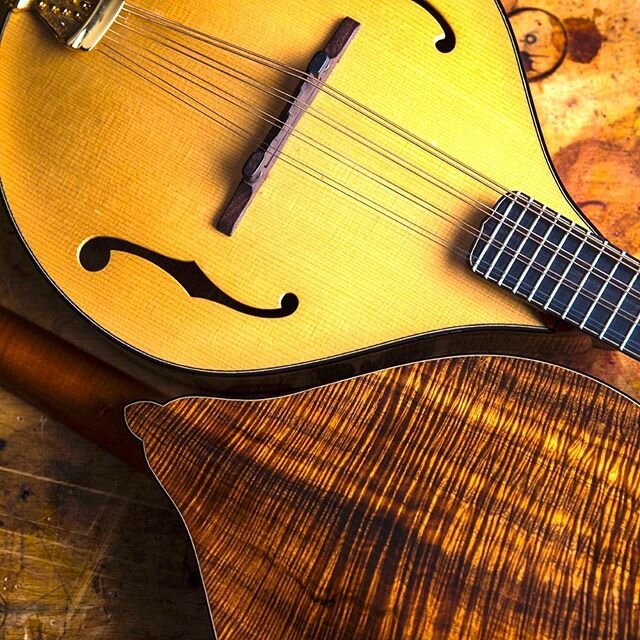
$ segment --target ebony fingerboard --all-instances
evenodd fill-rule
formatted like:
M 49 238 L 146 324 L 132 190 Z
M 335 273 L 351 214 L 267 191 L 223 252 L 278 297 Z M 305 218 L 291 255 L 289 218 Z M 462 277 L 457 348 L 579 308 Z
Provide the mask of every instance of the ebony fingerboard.
M 482 225 L 480 234 L 471 251 L 470 260 L 473 271 L 535 305 L 640 360 L 640 262 L 601 237 L 579 226 L 524 194 L 513 192 L 500 199 Z

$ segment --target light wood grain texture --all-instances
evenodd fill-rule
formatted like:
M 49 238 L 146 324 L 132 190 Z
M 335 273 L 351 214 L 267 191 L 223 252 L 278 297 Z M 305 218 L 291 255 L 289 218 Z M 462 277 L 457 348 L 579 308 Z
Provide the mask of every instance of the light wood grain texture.
M 601 49 L 591 61 L 580 63 L 568 58 L 552 76 L 531 86 L 547 140 L 563 180 L 590 217 L 605 234 L 633 253 L 639 249 L 634 203 L 639 189 L 634 168 L 639 160 L 636 68 L 640 65 L 639 29 L 640 17 L 638 5 L 617 0 L 573 0 L 569 2 L 546 0 L 536 5 L 552 12 L 564 21 L 571 19 L 593 20 L 602 37 Z M 194 384 L 212 387 L 227 395 L 239 390 L 235 384 L 225 385 L 218 379 L 205 381 L 182 378 L 178 384 L 166 381 L 170 372 L 166 368 L 150 365 L 116 347 L 75 314 L 43 279 L 25 253 L 8 221 L 0 221 L 0 300 L 6 306 L 132 374 L 174 395 L 193 393 Z M 425 358 L 444 353 L 439 347 L 460 344 L 460 353 L 487 352 L 527 355 L 553 361 L 592 374 L 637 397 L 640 393 L 639 367 L 628 357 L 589 347 L 590 341 L 517 338 L 508 345 L 504 335 L 480 336 L 476 342 L 460 343 L 460 337 L 446 345 L 414 344 L 407 350 L 408 358 Z M 349 370 L 346 375 L 352 375 L 397 361 L 371 357 L 364 359 L 363 366 Z M 333 377 L 319 372 L 307 384 L 327 383 Z M 291 380 L 287 379 L 270 388 L 292 389 Z M 504 7 L 511 12 L 519 4 L 509 0 Z M 567 100 L 556 100 L 559 91 Z
M 550 10 L 564 20 L 572 18 L 594 19 L 603 39 L 599 54 L 587 64 L 568 59 L 552 77 L 531 86 L 549 147 L 565 182 L 578 202 L 597 201 L 607 204 L 585 206 L 585 210 L 601 230 L 632 252 L 638 250 L 637 216 L 634 207 L 638 189 L 634 167 L 640 159 L 636 121 L 639 96 L 636 79 L 640 58 L 638 29 L 640 7 L 632 0 L 540 0 L 534 4 Z M 45 282 L 26 255 L 7 220 L 0 221 L 0 298 L 3 304 L 155 386 L 188 391 L 189 386 L 168 384 L 164 368 L 143 366 L 81 320 Z M 5 466 L 56 479 L 76 481 L 86 472 L 90 486 L 96 486 L 87 459 L 104 465 L 105 488 L 126 499 L 129 480 L 125 467 L 107 463 L 108 456 L 96 448 L 84 457 L 82 442 L 69 431 L 46 420 L 45 426 L 52 429 L 43 436 L 43 415 L 3 393 L 2 402 L 6 417 L 0 424 L 0 437 L 11 442 L 2 459 Z M 131 628 L 141 633 L 162 630 L 168 640 L 178 640 L 185 631 L 176 612 L 193 615 L 188 604 L 190 589 L 183 581 L 170 582 L 174 606 L 167 606 L 163 584 L 168 575 L 155 569 L 156 551 L 145 553 L 144 590 L 152 596 L 143 602 L 120 590 L 117 599 L 110 599 L 107 610 L 94 605 L 92 589 L 77 594 L 78 606 L 82 606 L 85 616 L 68 616 L 65 638 L 85 640 L 89 623 L 99 638 L 132 637 Z M 29 547 L 36 557 L 28 562 L 18 554 L 5 554 L 2 567 L 9 575 L 20 571 L 20 583 L 28 582 L 30 590 L 18 590 L 10 602 L 11 630 L 19 639 L 48 640 L 61 637 L 57 627 L 50 624 L 52 617 L 63 615 L 66 599 L 61 577 L 52 570 L 43 580 L 48 546 L 33 544 L 28 525 L 19 520 L 5 522 L 12 532 L 5 535 L 1 546 L 8 551 Z M 640 395 L 640 378 L 637 365 L 625 357 L 583 345 L 576 354 L 563 358 L 566 341 L 554 342 L 550 338 L 533 347 L 541 356 L 565 362 L 576 369 L 589 371 L 636 396 Z M 82 521 L 91 522 L 101 508 L 105 523 L 119 520 L 118 501 L 76 503 L 65 510 L 70 495 L 43 513 L 37 501 L 19 502 L 20 517 L 38 522 L 44 517 L 58 518 L 60 537 L 68 541 L 69 533 Z M 137 558 L 144 539 L 137 525 L 112 541 L 111 554 Z M 15 492 L 4 491 L 1 506 L 4 512 L 14 509 Z M 183 533 L 167 533 L 167 549 L 184 544 Z M 74 463 L 58 467 L 56 461 L 74 456 Z M 529 346 L 522 341 L 513 345 L 513 354 Z M 67 592 L 81 583 L 66 582 Z M 156 629 L 139 625 L 157 623 Z M 510 0 L 506 4 L 509 10 L 515 4 Z M 15 481 L 16 493 L 22 483 Z
M 113 28 L 112 39 L 87 56 L 70 54 L 48 38 L 30 15 L 12 15 L 3 34 L 0 71 L 3 87 L 0 116 L 4 122 L 0 171 L 10 207 L 22 235 L 46 272 L 66 295 L 102 327 L 143 352 L 190 367 L 227 371 L 268 369 L 317 360 L 424 333 L 454 327 L 497 324 L 541 326 L 529 309 L 470 274 L 465 260 L 293 168 L 281 157 L 233 239 L 213 230 L 213 221 L 237 184 L 241 165 L 257 144 L 238 139 L 103 56 L 112 46 L 130 57 L 140 44 L 157 54 L 158 45 L 138 37 L 123 25 Z M 142 3 L 163 14 L 296 67 L 304 67 L 342 18 L 348 15 L 364 24 L 331 77 L 331 85 L 504 185 L 527 192 L 577 221 L 578 215 L 553 178 L 538 139 L 512 44 L 495 0 L 462 3 L 443 0 L 438 7 L 455 29 L 459 42 L 454 51 L 443 55 L 433 45 L 441 30 L 428 12 L 409 0 L 382 3 L 336 0 L 320 3 L 245 2 L 241 12 L 234 3 L 195 2 L 179 4 L 158 1 Z M 116 236 L 181 260 L 196 260 L 213 281 L 235 299 L 262 308 L 275 308 L 286 291 L 297 295 L 301 306 L 292 316 L 275 320 L 251 317 L 209 301 L 191 299 L 170 276 L 139 258 L 116 253 L 107 269 L 90 275 L 78 264 L 78 248 L 95 235 Z M 473 238 L 423 208 L 293 137 L 287 145 L 286 155 L 362 193 L 371 201 L 429 229 L 449 243 L 468 248 Z M 448 212 L 460 223 L 478 223 L 474 208 L 351 140 L 307 113 L 296 129 L 308 139 L 325 141 L 332 149 Z M 321 93 L 313 109 L 340 122 L 489 206 L 497 194 Z M 260 139 L 266 124 L 170 74 L 171 81 Z M 278 101 L 187 60 L 179 62 L 268 113 L 277 113 Z M 213 49 L 214 56 L 277 88 L 291 88 L 281 75 Z M 140 29 L 141 22 L 126 16 L 127 26 Z
M 640 631 L 640 513 L 637 508 L 640 497 L 640 409 L 635 403 L 592 380 L 562 369 L 529 361 L 492 358 L 463 358 L 402 367 L 280 399 L 247 403 L 202 398 L 177 400 L 164 407 L 140 402 L 127 413 L 131 429 L 143 440 L 151 467 L 183 515 L 195 544 L 217 631 L 222 638 L 351 638 L 518 637 L 535 638 L 636 637 Z

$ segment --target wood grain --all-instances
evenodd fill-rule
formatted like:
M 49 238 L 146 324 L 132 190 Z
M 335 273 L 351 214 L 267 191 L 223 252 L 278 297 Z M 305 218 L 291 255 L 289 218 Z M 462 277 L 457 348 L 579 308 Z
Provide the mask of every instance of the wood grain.
M 136 478 L 97 448 L 90 448 L 72 433 L 5 393 L 0 394 L 0 437 L 9 444 L 0 455 L 4 468 L 0 508 L 6 528 L 0 540 L 2 577 L 29 587 L 12 591 L 6 609 L 9 617 L 0 634 L 11 640 L 58 640 L 65 617 L 66 593 L 73 594 L 79 615 L 66 616 L 65 638 L 87 640 L 89 626 L 95 638 L 132 638 L 149 636 L 171 640 L 208 637 L 193 621 L 199 610 L 193 606 L 193 589 L 184 577 L 171 577 L 169 571 L 181 572 L 183 563 L 168 561 L 167 551 L 179 556 L 184 544 L 184 531 L 168 525 L 165 511 L 151 518 L 148 511 L 132 508 L 127 514 L 140 520 L 120 519 L 120 499 L 126 499 Z M 640 94 L 637 75 L 640 64 L 640 6 L 633 0 L 539 0 L 532 2 L 505 0 L 506 9 L 533 5 L 547 9 L 562 19 L 577 18 L 594 21 L 603 38 L 601 50 L 588 64 L 567 59 L 552 76 L 532 85 L 536 108 L 557 167 L 573 196 L 602 231 L 636 254 L 640 240 L 636 207 L 640 153 L 637 119 Z M 171 395 L 193 393 L 193 382 L 182 377 L 182 385 L 167 381 L 167 369 L 147 365 L 114 345 L 76 314 L 44 280 L 30 260 L 4 216 L 0 222 L 0 299 L 2 303 L 77 345 Z M 532 353 L 589 372 L 640 398 L 639 366 L 623 356 L 584 345 L 576 350 L 568 336 L 535 344 L 507 335 L 509 353 Z M 83 580 L 92 581 L 90 567 L 78 582 L 68 579 L 81 573 L 80 555 L 64 557 L 69 572 L 57 572 L 49 557 L 58 539 L 71 542 L 74 529 L 90 528 L 95 519 L 94 532 L 103 532 L 116 522 L 121 533 L 109 540 L 97 535 L 91 539 L 96 553 L 105 548 L 111 556 L 138 560 L 132 583 L 131 564 L 120 563 L 100 593 L 82 589 Z M 79 499 L 72 492 L 60 494 L 54 481 L 70 481 L 109 491 L 117 498 L 101 500 Z M 13 470 L 52 479 L 30 487 L 37 492 L 58 497 L 56 501 L 18 500 L 23 483 Z M 506 347 L 503 335 L 481 335 L 474 345 L 456 336 L 462 354 L 481 347 L 493 350 Z M 435 355 L 419 343 L 407 349 L 402 359 Z M 164 525 L 161 545 L 154 547 L 153 525 Z M 368 358 L 359 370 L 380 366 L 380 359 Z M 330 378 L 318 372 L 311 382 L 324 383 Z M 153 487 L 146 487 L 145 496 L 154 497 Z M 209 383 L 226 393 L 218 380 Z M 570 344 L 573 354 L 562 355 Z M 8 519 L 6 513 L 14 513 L 18 518 Z M 141 546 L 148 548 L 141 558 Z
M 211 640 L 210 620 L 191 545 L 180 517 L 155 483 L 29 405 L 0 388 L 0 639 L 7 640 Z
M 282 106 L 271 89 L 290 91 L 294 79 L 195 41 L 181 39 L 182 46 L 213 57 L 268 86 L 267 94 L 214 70 L 140 35 L 150 25 L 126 12 L 105 41 L 87 56 L 69 54 L 48 38 L 28 14 L 11 15 L 4 30 L 0 60 L 0 119 L 8 124 L 1 132 L 0 165 L 4 191 L 16 224 L 41 267 L 65 295 L 100 327 L 140 352 L 195 370 L 253 373 L 354 355 L 371 348 L 448 329 L 502 325 L 540 330 L 542 324 L 530 307 L 470 273 L 464 254 L 473 241 L 479 217 L 499 199 L 496 189 L 382 126 L 321 91 L 311 109 L 322 117 L 303 116 L 238 231 L 230 239 L 213 226 L 237 185 L 239 170 L 268 127 L 259 114 L 278 114 Z M 431 14 L 412 0 L 372 3 L 365 0 L 327 0 L 321 3 L 245 0 L 241 13 L 233 2 L 142 0 L 142 6 L 299 69 L 348 15 L 364 25 L 331 75 L 331 86 L 509 189 L 525 191 L 577 223 L 587 224 L 559 187 L 540 142 L 512 42 L 496 0 L 439 0 L 438 9 L 456 29 L 457 45 L 451 53 L 440 53 L 434 43 L 442 30 Z M 172 277 L 137 256 L 117 254 L 104 270 L 89 274 L 78 261 L 78 251 L 95 236 L 117 237 L 176 260 L 194 261 L 229 297 L 253 307 L 272 310 L 286 292 L 298 296 L 300 306 L 287 318 L 264 320 L 206 300 L 192 300 Z M 148 67 L 154 53 L 201 79 L 194 85 L 154 66 L 154 72 L 214 112 L 191 109 L 112 60 L 133 60 Z M 222 116 L 248 133 L 236 137 L 218 122 Z M 212 96 L 209 84 L 232 95 L 235 103 Z
M 549 365 L 516 359 L 462 358 L 401 367 L 284 398 L 246 403 L 211 399 L 182 399 L 163 406 L 144 403 L 132 406 L 127 413 L 131 429 L 143 439 L 151 467 L 183 515 L 195 545 L 217 630 L 222 638 L 400 638 L 467 637 L 576 638 L 637 637 L 640 632 L 640 513 L 637 506 L 640 498 L 640 408 L 634 402 L 588 378 Z

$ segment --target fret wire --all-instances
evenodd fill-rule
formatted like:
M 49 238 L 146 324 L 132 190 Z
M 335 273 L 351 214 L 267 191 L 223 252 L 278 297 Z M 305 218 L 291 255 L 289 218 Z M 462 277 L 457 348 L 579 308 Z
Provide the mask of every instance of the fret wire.
M 515 199 L 510 202 L 505 212 L 502 220 L 496 223 L 496 227 L 488 239 L 477 260 L 476 264 L 472 266 L 472 271 L 476 272 L 480 268 L 483 257 L 491 246 L 501 228 L 502 223 L 506 220 L 509 214 L 513 207 L 516 203 Z
M 573 291 L 573 296 L 568 307 L 562 316 L 565 320 L 578 294 L 582 293 L 587 299 L 594 301 L 588 312 L 588 316 L 600 301 L 607 309 L 614 308 L 612 303 L 601 298 L 605 283 L 612 283 L 612 279 L 625 257 L 632 259 L 636 268 L 635 259 L 631 258 L 628 254 L 612 245 L 606 240 L 595 235 L 571 222 L 569 228 L 569 233 L 559 241 L 549 260 L 540 275 L 533 288 L 531 294 L 527 297 L 528 301 L 543 309 L 547 310 L 552 302 L 559 288 L 563 283 Z M 541 249 L 545 247 L 546 242 L 554 229 L 563 230 L 551 224 L 543 236 L 541 242 L 538 246 L 536 251 L 529 259 L 518 253 L 525 242 L 521 242 L 515 255 L 507 243 L 512 234 L 500 243 L 499 253 L 506 251 L 512 256 L 507 272 L 516 261 L 520 261 L 526 264 L 525 271 L 514 287 L 504 285 L 505 276 L 501 277 L 499 282 L 490 278 L 490 271 L 495 265 L 500 256 L 493 260 L 489 269 L 484 276 L 488 280 L 495 282 L 500 286 L 505 286 L 514 293 L 519 294 L 518 290 L 527 272 L 532 268 L 541 266 L 536 260 Z M 572 259 L 567 265 L 559 279 L 554 281 L 556 285 L 545 305 L 533 299 L 539 288 L 541 283 L 548 274 L 559 276 L 551 270 L 554 260 L 563 249 L 569 237 L 580 239 L 580 242 L 573 254 Z M 581 250 L 585 246 L 593 247 L 596 245 L 586 242 L 591 238 L 598 240 L 601 244 L 594 260 L 590 265 L 581 282 L 577 283 L 567 280 L 571 267 L 576 265 Z M 588 291 L 581 291 L 589 275 L 596 275 L 597 263 L 600 257 L 608 250 L 606 256 L 613 256 L 613 250 L 617 252 L 614 267 L 608 271 L 603 279 L 603 284 L 597 293 L 592 294 Z M 510 204 L 504 215 L 490 236 L 494 242 L 500 230 L 509 221 L 507 217 L 511 206 Z M 600 337 L 595 332 L 587 327 L 586 331 L 595 337 Z M 627 290 L 632 285 L 625 285 L 625 296 L 632 292 Z M 478 258 L 473 270 L 478 270 L 480 260 Z M 635 278 L 640 277 L 640 271 L 636 270 L 633 282 L 635 282 Z M 515 229 L 523 229 L 527 227 L 518 223 Z M 534 220 L 534 226 L 527 229 L 527 238 L 535 226 Z M 481 256 L 485 255 L 488 246 L 484 246 Z M 549 210 L 557 218 L 560 214 Z M 583 330 L 585 322 L 579 327 Z M 577 327 L 579 323 L 571 321 Z M 529 206 L 526 211 L 532 211 Z M 621 303 L 616 309 L 620 310 Z M 514 230 L 510 226 L 506 228 Z M 530 197 L 529 202 L 534 200 Z M 604 274 L 605 272 L 597 269 Z
M 532 267 L 536 262 L 537 258 L 543 247 L 546 248 L 547 241 L 553 230 L 557 228 L 555 225 L 559 215 L 558 213 L 554 212 L 554 221 L 550 222 L 549 226 L 542 238 L 530 260 L 526 265 L 524 270 L 512 291 L 517 294 L 520 287 Z M 547 209 L 546 205 L 543 205 L 543 212 Z
M 523 207 L 517 219 L 502 243 L 502 247 L 499 247 L 489 267 L 486 272 L 486 278 L 491 281 L 491 274 L 498 261 L 501 256 L 501 252 L 508 248 L 508 244 L 518 228 L 527 211 L 527 207 Z M 509 206 L 501 223 L 504 224 L 507 220 L 508 215 L 511 209 L 511 206 Z M 492 244 L 493 240 L 490 240 L 488 244 Z
M 621 264 L 622 260 L 627 253 L 623 250 L 621 253 L 609 274 L 603 281 L 590 306 L 583 321 L 580 323 L 579 328 L 584 329 L 591 315 L 600 301 L 601 303 L 601 298 L 604 291 L 607 286 L 611 281 L 613 275 Z M 602 251 L 596 260 L 602 255 Z M 605 239 L 605 244 L 609 244 Z
M 558 244 L 553 252 L 551 257 L 536 283 L 530 295 L 527 297 L 528 301 L 532 301 L 539 288 L 540 285 L 549 272 L 554 260 L 558 255 L 560 251 L 567 241 L 571 234 L 571 230 L 575 227 L 575 223 L 572 222 L 570 227 L 565 236 Z M 561 282 L 563 274 L 557 282 Z
M 560 276 L 555 285 L 546 303 L 544 305 L 542 309 L 547 310 L 553 301 L 553 297 L 554 298 L 559 289 L 562 285 L 571 268 L 574 264 L 580 251 L 584 245 L 586 240 L 586 235 L 578 246 L 575 252 Z M 570 234 L 566 237 L 568 238 Z
M 640 271 L 636 270 L 634 275 L 630 282 L 627 286 L 620 299 L 616 305 L 612 313 L 603 330 L 598 337 L 600 339 L 606 339 L 606 334 L 612 322 L 617 315 L 625 301 L 629 293 L 632 289 L 637 280 L 640 275 Z M 617 347 L 617 343 L 613 342 L 615 343 Z
M 524 235 L 523 239 L 515 250 L 508 264 L 504 270 L 503 274 L 496 284 L 502 286 L 510 270 L 513 266 L 517 259 L 522 257 L 520 253 L 525 244 L 530 237 L 533 230 L 539 218 L 535 218 L 532 223 L 532 224 Z M 524 207 L 525 212 L 530 212 L 530 206 L 534 199 L 530 197 L 527 203 Z
M 601 256 L 604 249 L 608 243 L 605 240 L 597 253 L 593 262 L 589 266 L 573 294 L 565 310 L 561 316 L 564 321 L 570 312 L 572 307 L 592 272 L 597 261 Z M 575 255 L 576 257 L 585 244 L 583 242 L 578 249 Z M 576 263 L 573 260 L 571 264 Z

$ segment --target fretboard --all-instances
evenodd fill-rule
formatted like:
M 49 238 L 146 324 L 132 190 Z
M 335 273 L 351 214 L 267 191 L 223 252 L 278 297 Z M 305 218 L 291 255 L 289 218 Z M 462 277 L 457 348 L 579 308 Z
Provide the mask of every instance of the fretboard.
M 500 199 L 483 223 L 478 237 L 471 251 L 470 260 L 473 271 L 535 305 L 640 360 L 640 262 L 608 242 L 602 237 L 579 226 L 524 194 L 513 192 Z

